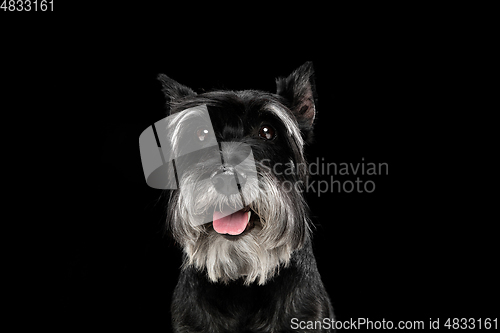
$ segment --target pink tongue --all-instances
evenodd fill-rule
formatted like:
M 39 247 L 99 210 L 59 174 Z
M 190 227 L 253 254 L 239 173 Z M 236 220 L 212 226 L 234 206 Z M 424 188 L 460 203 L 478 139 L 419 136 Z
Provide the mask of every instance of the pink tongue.
M 238 235 L 242 233 L 245 229 L 247 225 L 248 221 L 248 212 L 244 212 L 241 210 L 234 213 L 226 216 L 222 212 L 215 210 L 213 216 L 213 229 L 220 234 Z

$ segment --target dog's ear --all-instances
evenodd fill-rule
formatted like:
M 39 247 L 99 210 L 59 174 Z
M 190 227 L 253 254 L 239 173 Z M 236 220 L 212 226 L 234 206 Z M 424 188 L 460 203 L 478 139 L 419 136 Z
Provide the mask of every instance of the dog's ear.
M 312 129 L 316 114 L 315 104 L 316 96 L 313 73 L 314 74 L 312 62 L 307 62 L 294 71 L 288 77 L 276 79 L 277 89 L 277 94 L 283 97 L 288 101 L 289 105 L 297 120 L 301 129 L 306 131 Z
M 162 89 L 167 99 L 167 105 L 171 106 L 172 102 L 179 99 L 189 96 L 193 96 L 197 95 L 192 89 L 183 85 L 163 74 L 158 75 L 158 79 L 161 83 L 163 88 Z

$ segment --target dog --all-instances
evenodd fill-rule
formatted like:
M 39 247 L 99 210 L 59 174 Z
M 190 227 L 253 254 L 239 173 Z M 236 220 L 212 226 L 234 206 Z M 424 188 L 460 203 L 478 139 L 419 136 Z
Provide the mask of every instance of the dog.
M 308 209 L 302 191 L 307 175 L 304 145 L 312 141 L 314 123 L 316 116 L 316 97 L 312 62 L 306 62 L 287 77 L 277 79 L 277 93 L 252 90 L 234 91 L 213 91 L 200 94 L 162 74 L 158 76 L 167 100 L 170 121 L 162 125 L 163 131 L 154 134 L 170 148 L 163 158 L 172 162 L 169 179 L 174 185 L 168 194 L 167 227 L 173 237 L 183 250 L 183 264 L 171 304 L 172 324 L 175 332 L 296 332 L 291 323 L 317 321 L 334 317 L 333 308 L 318 271 L 311 244 L 311 225 Z M 328 328 L 313 331 L 330 332 Z

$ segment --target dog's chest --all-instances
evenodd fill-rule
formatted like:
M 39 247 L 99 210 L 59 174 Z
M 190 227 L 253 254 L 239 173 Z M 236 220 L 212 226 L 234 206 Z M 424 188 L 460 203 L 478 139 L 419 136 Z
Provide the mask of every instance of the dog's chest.
M 278 309 L 284 310 L 281 297 L 274 292 L 271 288 L 259 286 L 248 286 L 232 284 L 228 286 L 217 285 L 204 291 L 202 296 L 210 305 L 208 309 L 212 322 L 213 328 L 223 328 L 226 330 L 236 332 L 246 331 L 251 332 L 256 331 L 264 331 L 276 326 L 277 316 L 274 315 Z

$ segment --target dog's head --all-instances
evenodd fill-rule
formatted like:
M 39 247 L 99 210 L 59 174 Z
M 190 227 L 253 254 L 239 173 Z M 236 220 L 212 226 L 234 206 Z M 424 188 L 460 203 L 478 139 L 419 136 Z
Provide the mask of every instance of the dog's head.
M 186 255 L 185 267 L 192 265 L 201 270 L 206 270 L 210 280 L 224 282 L 241 278 L 248 284 L 256 281 L 261 285 L 274 275 L 280 265 L 287 265 L 292 252 L 302 246 L 309 236 L 307 207 L 301 192 L 306 180 L 306 162 L 304 156 L 304 143 L 310 140 L 316 112 L 312 64 L 307 62 L 286 78 L 277 78 L 277 94 L 251 90 L 239 91 L 216 91 L 199 94 L 164 75 L 159 77 L 169 103 L 170 113 L 165 122 L 157 126 L 157 140 L 162 141 L 164 163 L 170 161 L 170 175 L 165 179 L 174 185 L 170 195 L 167 223 L 176 241 L 181 244 Z

